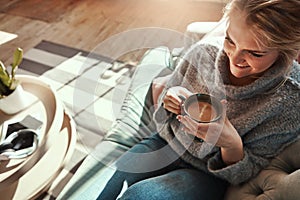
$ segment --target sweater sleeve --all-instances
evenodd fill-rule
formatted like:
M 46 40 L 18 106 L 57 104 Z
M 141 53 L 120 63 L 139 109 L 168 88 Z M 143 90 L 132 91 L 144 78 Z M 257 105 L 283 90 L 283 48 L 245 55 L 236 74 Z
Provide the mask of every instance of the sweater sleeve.
M 208 160 L 207 166 L 209 171 L 218 177 L 226 180 L 234 185 L 239 184 L 245 182 L 258 175 L 260 171 L 268 166 L 272 158 L 276 156 L 285 148 L 297 140 L 300 133 L 299 128 L 288 133 L 283 131 L 284 132 L 277 132 L 277 134 L 273 134 L 259 139 L 246 144 L 244 142 L 244 158 L 240 161 L 232 165 L 226 166 L 222 160 L 220 151 L 216 151 L 218 152 L 210 158 Z
M 187 62 L 189 54 L 186 54 L 181 60 L 178 64 L 178 66 L 176 67 L 169 80 L 166 84 L 166 86 L 158 98 L 158 107 L 155 111 L 153 115 L 154 116 L 154 120 L 157 126 L 160 127 L 164 125 L 164 123 L 166 123 L 168 118 L 170 117 L 171 113 L 164 109 L 163 104 L 163 99 L 169 89 L 174 86 L 178 86 L 182 84 L 183 79 L 186 74 L 189 67 L 190 67 L 190 63 L 188 62 Z
M 269 160 L 260 156 L 257 156 L 253 154 L 248 149 L 244 149 L 244 158 L 240 161 L 234 164 L 227 166 L 225 166 L 223 162 L 221 157 L 221 153 L 219 152 L 213 157 L 209 159 L 208 164 L 208 170 L 216 176 L 226 180 L 232 184 L 235 185 L 244 182 L 257 175 L 259 171 L 263 168 L 264 168 L 269 164 Z

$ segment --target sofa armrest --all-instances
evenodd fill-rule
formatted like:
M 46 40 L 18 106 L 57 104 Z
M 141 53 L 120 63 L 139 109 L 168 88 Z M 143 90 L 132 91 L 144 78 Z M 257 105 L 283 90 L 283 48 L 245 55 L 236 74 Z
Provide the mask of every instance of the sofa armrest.
M 189 34 L 194 35 L 194 36 L 197 40 L 201 39 L 204 35 L 212 31 L 218 24 L 218 22 L 191 22 L 187 27 L 186 32 Z
M 220 39 L 224 37 L 225 33 L 226 21 L 223 19 L 219 20 L 221 21 L 215 22 L 193 22 L 188 25 L 186 31 L 185 36 L 186 34 L 185 41 L 185 48 L 189 47 L 193 44 L 201 40 L 208 43 L 212 42 L 213 43 L 220 42 Z

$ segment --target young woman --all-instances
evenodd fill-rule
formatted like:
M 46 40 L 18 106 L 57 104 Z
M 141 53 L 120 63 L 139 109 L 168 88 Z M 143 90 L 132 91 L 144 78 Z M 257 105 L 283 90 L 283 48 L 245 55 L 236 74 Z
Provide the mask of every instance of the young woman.
M 295 61 L 300 47 L 300 0 L 233 0 L 226 8 L 227 27 L 223 47 L 206 44 L 197 44 L 191 48 L 170 78 L 161 94 L 157 109 L 154 116 L 158 126 L 158 133 L 144 140 L 136 145 L 116 162 L 117 170 L 99 196 L 100 199 L 131 199 L 222 199 L 229 184 L 237 184 L 245 182 L 254 177 L 269 164 L 270 159 L 278 155 L 284 148 L 298 139 L 300 134 L 300 65 Z M 208 123 L 198 123 L 187 116 L 181 114 L 181 96 L 187 97 L 193 93 L 208 93 L 223 99 L 222 103 L 224 108 L 222 119 L 216 122 Z M 203 154 L 203 149 L 213 141 L 214 147 Z

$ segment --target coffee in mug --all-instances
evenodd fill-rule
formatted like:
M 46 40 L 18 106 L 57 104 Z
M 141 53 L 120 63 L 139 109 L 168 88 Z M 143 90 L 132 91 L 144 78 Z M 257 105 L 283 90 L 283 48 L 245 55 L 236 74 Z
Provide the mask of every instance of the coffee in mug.
M 183 100 L 183 110 L 184 114 L 188 115 L 193 119 L 198 122 L 207 123 L 216 121 L 221 118 L 222 114 L 222 105 L 220 101 L 216 98 L 212 96 L 207 94 L 198 93 L 192 95 L 185 99 L 186 98 L 181 97 Z

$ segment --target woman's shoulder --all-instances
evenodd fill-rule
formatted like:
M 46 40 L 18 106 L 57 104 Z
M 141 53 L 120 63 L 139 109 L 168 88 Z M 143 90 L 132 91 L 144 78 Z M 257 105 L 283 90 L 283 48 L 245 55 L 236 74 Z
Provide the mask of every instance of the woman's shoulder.
M 195 69 L 199 69 L 201 68 L 214 66 L 215 63 L 217 59 L 218 54 L 220 51 L 219 47 L 211 44 L 198 42 L 198 43 L 193 44 L 184 54 L 182 58 L 178 64 L 179 67 L 175 67 L 178 68 L 181 72 L 186 72 L 186 70 L 190 70 L 191 68 Z
M 216 56 L 221 49 L 221 48 L 217 43 L 215 44 L 210 43 L 206 43 L 199 41 L 191 46 L 186 53 L 187 58 L 188 57 L 193 56 L 193 57 L 198 56 L 204 57 L 206 54 L 209 57 L 216 57 Z

